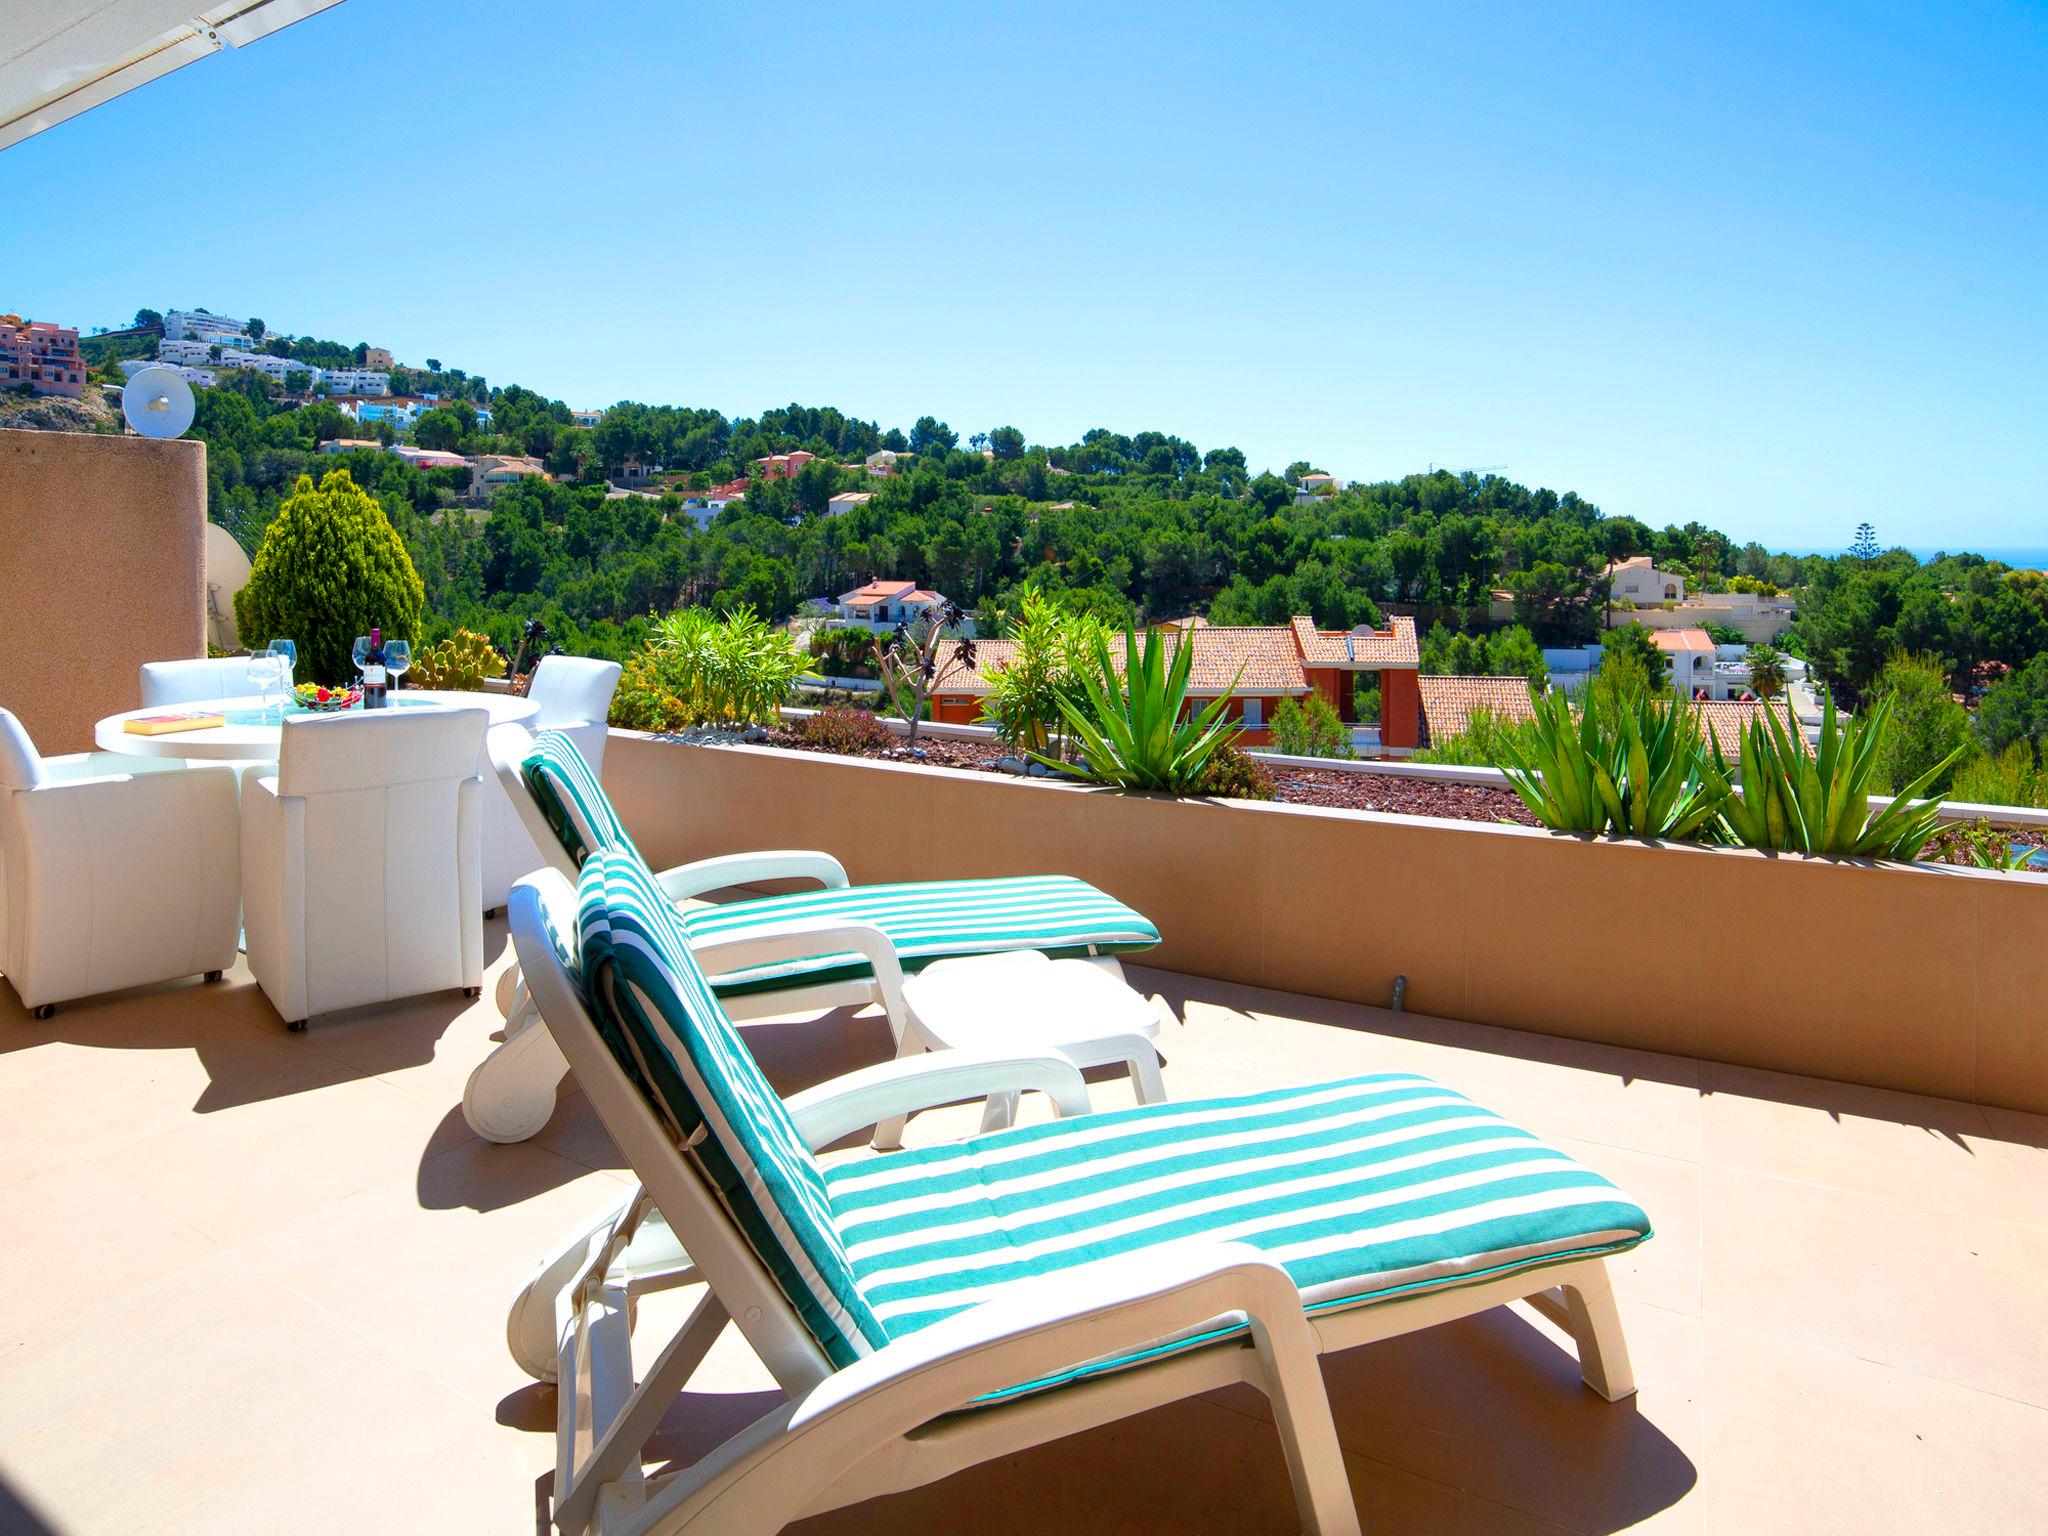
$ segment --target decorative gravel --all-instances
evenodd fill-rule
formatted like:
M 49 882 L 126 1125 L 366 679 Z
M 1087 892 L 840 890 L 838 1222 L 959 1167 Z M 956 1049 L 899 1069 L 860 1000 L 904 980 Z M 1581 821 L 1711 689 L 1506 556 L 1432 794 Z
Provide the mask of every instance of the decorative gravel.
M 1511 790 L 1375 774 L 1287 767 L 1272 769 L 1279 803 L 1395 813 L 1443 819 L 1535 825 L 1535 820 Z M 914 749 L 900 741 L 856 754 L 873 760 L 907 762 L 974 771 L 1001 772 L 997 761 L 1014 756 L 1006 748 L 987 742 L 922 736 Z M 770 732 L 761 743 L 801 751 L 822 751 L 791 730 Z

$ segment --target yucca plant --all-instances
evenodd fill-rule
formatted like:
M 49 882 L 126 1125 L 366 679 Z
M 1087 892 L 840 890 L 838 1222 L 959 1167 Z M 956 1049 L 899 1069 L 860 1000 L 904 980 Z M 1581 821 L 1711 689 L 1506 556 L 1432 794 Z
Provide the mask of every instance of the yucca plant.
M 1788 726 L 1777 709 L 1768 708 L 1748 725 L 1741 742 L 1739 791 L 1729 796 L 1723 809 L 1724 824 L 1734 840 L 1753 848 L 1910 861 L 1918 856 L 1937 830 L 1940 797 L 1915 800 L 1963 755 L 1961 746 L 1907 785 L 1881 814 L 1870 816 L 1870 783 L 1892 721 L 1889 697 L 1842 726 L 1831 696 L 1827 701 L 1817 747 L 1809 749 L 1803 735 Z
M 1730 788 L 1702 741 L 1687 704 L 1638 692 L 1605 704 L 1590 690 L 1577 716 L 1561 691 L 1533 699 L 1535 718 L 1527 731 L 1500 737 L 1501 765 L 1518 795 L 1543 825 L 1555 831 L 1603 833 L 1662 840 L 1683 840 L 1713 826 Z
M 1134 629 L 1126 628 L 1124 675 L 1117 676 L 1105 638 L 1095 634 L 1091 662 L 1078 670 L 1084 698 L 1080 703 L 1061 695 L 1057 702 L 1087 761 L 1087 777 L 1124 788 L 1193 794 L 1215 755 L 1243 734 L 1240 727 L 1223 719 L 1229 694 L 1220 695 L 1202 710 L 1183 720 L 1195 640 L 1184 633 L 1168 661 L 1164 642 L 1157 631 L 1147 632 L 1141 652 Z M 1049 766 L 1062 767 L 1056 760 L 1033 753 Z

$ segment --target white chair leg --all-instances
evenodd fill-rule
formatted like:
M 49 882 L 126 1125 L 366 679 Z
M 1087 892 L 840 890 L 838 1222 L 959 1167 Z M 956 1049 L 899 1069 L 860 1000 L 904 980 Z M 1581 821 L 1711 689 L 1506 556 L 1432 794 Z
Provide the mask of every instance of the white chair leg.
M 876 1124 L 870 1143 L 872 1149 L 878 1151 L 901 1150 L 903 1133 L 907 1122 L 907 1116 L 897 1114 Z M 926 1048 L 922 1035 L 916 1028 L 905 1029 L 897 1043 L 897 1059 L 904 1059 L 922 1054 Z
M 1576 1270 L 1573 1280 L 1560 1286 L 1566 1325 L 1575 1338 L 1585 1384 L 1610 1402 L 1622 1400 L 1636 1391 L 1630 1359 L 1611 1284 L 1604 1261 L 1595 1261 Z
M 591 1240 L 599 1234 L 612 1231 L 641 1196 L 637 1188 L 631 1195 L 607 1205 L 563 1240 L 538 1266 L 513 1301 L 507 1317 L 507 1345 L 515 1361 L 528 1375 L 543 1382 L 555 1380 L 559 1349 L 557 1300 L 589 1262 Z
M 1605 1265 L 1603 1261 L 1584 1272 L 1584 1276 L 1563 1288 L 1573 1333 L 1579 1350 L 1583 1377 L 1587 1385 L 1608 1401 L 1619 1401 L 1633 1394 L 1636 1389 L 1623 1329 Z
M 546 1125 L 554 1110 L 558 1086 L 568 1069 L 566 1060 L 529 999 L 516 1017 L 508 1019 L 507 1038 L 473 1071 L 464 1089 L 463 1106 L 464 1119 L 480 1138 L 501 1144 L 528 1140 Z
M 1014 1125 L 1017 1110 L 1021 1096 L 1013 1092 L 991 1094 L 984 1104 L 980 1133 L 984 1134 L 1007 1129 Z

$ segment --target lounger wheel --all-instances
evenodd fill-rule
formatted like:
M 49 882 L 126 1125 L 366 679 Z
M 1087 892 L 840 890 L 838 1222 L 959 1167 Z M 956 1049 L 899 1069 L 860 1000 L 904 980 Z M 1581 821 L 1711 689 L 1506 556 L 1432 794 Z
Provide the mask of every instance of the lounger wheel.
M 56 1009 L 54 1004 L 45 1003 L 37 1006 L 32 1010 L 33 1018 L 39 1021 L 46 1021 L 54 1016 Z
M 483 1140 L 506 1145 L 527 1140 L 544 1127 L 553 1114 L 557 1097 L 556 1081 L 523 1080 L 516 1074 L 491 1070 L 494 1058 L 488 1058 L 473 1071 L 465 1087 L 462 1105 L 464 1117 L 471 1130 Z
M 495 983 L 494 998 L 500 1015 L 509 1020 L 512 1015 L 521 978 L 519 968 L 515 965 L 502 972 Z
M 210 984 L 220 982 L 224 976 L 224 971 L 219 969 L 206 971 L 203 980 Z

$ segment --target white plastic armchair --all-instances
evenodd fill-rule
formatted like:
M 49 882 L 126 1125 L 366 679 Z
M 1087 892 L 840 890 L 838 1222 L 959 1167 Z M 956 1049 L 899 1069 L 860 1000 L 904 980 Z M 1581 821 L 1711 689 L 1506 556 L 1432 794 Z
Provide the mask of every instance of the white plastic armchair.
M 144 663 L 139 670 L 141 702 L 144 707 L 163 707 L 255 695 L 259 690 L 250 668 L 258 661 L 253 657 L 224 657 Z
M 556 729 L 569 735 L 595 774 L 600 772 L 607 734 L 608 711 L 622 671 L 619 663 L 582 657 L 547 656 L 535 666 L 526 695 L 539 711 L 531 723 L 535 730 Z
M 277 774 L 246 781 L 243 800 L 243 882 L 248 959 L 254 976 L 289 1028 L 298 1031 L 315 1014 L 446 989 L 480 990 L 484 965 L 481 902 L 482 781 L 477 770 L 488 713 L 481 710 L 397 710 L 285 721 Z
M 595 772 L 599 771 L 607 739 L 609 707 L 622 671 L 618 663 L 578 657 L 548 656 L 536 664 L 526 695 L 538 712 L 527 722 L 532 730 L 557 729 L 570 736 Z M 483 896 L 484 909 L 493 913 L 504 906 L 514 881 L 547 862 L 545 855 L 555 844 L 551 835 L 535 837 L 517 808 L 523 796 L 490 781 L 490 761 L 480 760 L 486 779 Z
M 42 758 L 13 714 L 0 708 L 0 969 L 35 1016 L 47 1019 L 60 1001 L 202 973 L 214 981 L 236 958 L 240 887 L 235 774 L 227 765 L 200 767 L 100 752 Z

